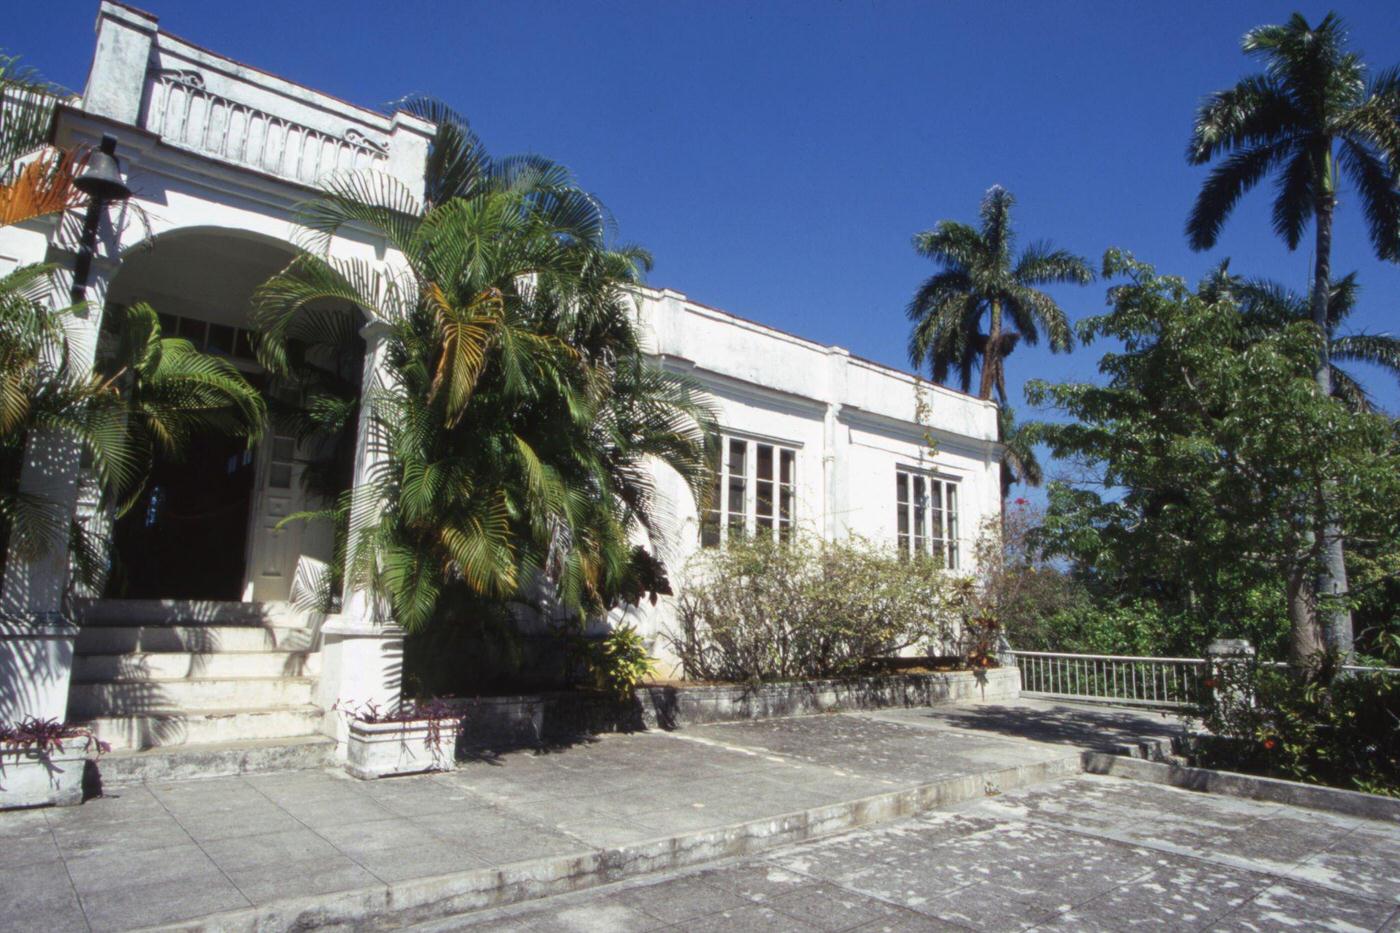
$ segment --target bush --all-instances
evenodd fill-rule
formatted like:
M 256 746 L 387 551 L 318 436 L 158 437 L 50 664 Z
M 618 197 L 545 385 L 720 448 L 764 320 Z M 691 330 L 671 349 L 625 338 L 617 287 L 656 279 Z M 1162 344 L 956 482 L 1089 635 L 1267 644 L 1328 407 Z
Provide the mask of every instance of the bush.
M 592 687 L 620 699 L 629 699 L 636 688 L 655 669 L 655 659 L 649 654 L 644 640 L 634 627 L 625 625 L 611 630 L 602 638 L 582 640 L 582 658 Z
M 749 682 L 854 674 L 873 666 L 873 662 L 916 648 L 923 654 L 944 654 L 955 642 L 960 607 L 957 581 L 942 574 L 939 564 L 927 558 L 909 558 L 858 539 L 834 543 L 800 537 L 783 545 L 765 541 L 730 542 L 725 549 L 701 552 L 688 569 L 692 582 L 679 604 L 679 632 L 670 641 L 687 677 L 711 680 Z
M 1380 674 L 1336 675 L 1330 669 L 1314 672 L 1227 664 L 1213 676 L 1200 716 L 1212 735 L 1199 741 L 1196 753 L 1200 765 L 1400 797 L 1400 676 Z

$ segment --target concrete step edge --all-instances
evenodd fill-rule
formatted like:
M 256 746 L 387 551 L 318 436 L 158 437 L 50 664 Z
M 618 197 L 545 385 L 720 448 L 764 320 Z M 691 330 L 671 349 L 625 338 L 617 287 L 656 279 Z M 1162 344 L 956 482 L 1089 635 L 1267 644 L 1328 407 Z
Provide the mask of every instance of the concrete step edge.
M 101 757 L 96 764 L 103 788 L 149 783 L 230 776 L 239 774 L 326 768 L 334 762 L 336 741 L 320 733 L 279 738 L 164 746 L 148 749 L 115 751 Z
M 1071 778 L 1083 772 L 1078 748 L 1064 757 L 937 781 L 887 793 L 740 823 L 615 847 L 593 848 L 583 844 L 572 853 L 430 878 L 418 878 L 351 891 L 289 899 L 185 921 L 158 929 L 291 930 L 317 926 L 357 928 L 417 923 L 465 915 L 475 911 L 598 886 L 635 876 L 685 868 L 732 856 L 747 855 L 825 835 L 874 825 L 1021 787 Z

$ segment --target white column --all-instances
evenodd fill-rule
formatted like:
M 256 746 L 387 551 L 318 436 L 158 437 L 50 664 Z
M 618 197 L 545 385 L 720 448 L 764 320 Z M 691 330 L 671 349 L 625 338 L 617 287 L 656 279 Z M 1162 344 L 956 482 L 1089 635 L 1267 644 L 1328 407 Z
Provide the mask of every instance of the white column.
M 347 572 L 343 591 L 341 612 L 328 618 L 322 629 L 322 670 L 319 689 L 322 708 L 327 710 L 323 730 L 338 740 L 340 757 L 345 758 L 347 730 L 343 714 L 330 708 L 337 704 L 341 711 L 374 706 L 382 710 L 394 710 L 401 702 L 403 631 L 392 620 L 388 606 Z M 388 326 L 374 321 L 361 331 L 366 347 L 352 490 L 352 512 L 356 520 L 372 515 L 380 506 L 368 484 L 377 467 L 388 459 L 381 432 L 373 417 L 370 400 L 376 388 L 386 385 L 391 376 L 386 363 Z M 353 529 L 347 545 L 347 554 L 353 554 L 358 544 Z
M 71 436 L 55 431 L 39 431 L 29 439 L 18 485 L 22 493 L 51 502 L 57 520 L 63 522 L 63 530 L 47 551 L 27 558 L 13 551 L 6 555 L 3 580 L 0 584 L 0 720 L 10 721 L 30 716 L 61 721 L 66 718 L 68 687 L 77 628 L 66 604 L 70 559 L 65 530 L 77 511 L 82 447 Z M 75 317 L 69 329 L 69 364 L 75 377 L 82 379 L 92 372 L 106 292 L 117 264 L 95 257 L 88 283 L 86 310 Z M 68 307 L 71 276 L 59 275 L 51 294 L 51 307 Z M 61 253 L 49 257 L 65 268 L 71 268 L 72 258 Z

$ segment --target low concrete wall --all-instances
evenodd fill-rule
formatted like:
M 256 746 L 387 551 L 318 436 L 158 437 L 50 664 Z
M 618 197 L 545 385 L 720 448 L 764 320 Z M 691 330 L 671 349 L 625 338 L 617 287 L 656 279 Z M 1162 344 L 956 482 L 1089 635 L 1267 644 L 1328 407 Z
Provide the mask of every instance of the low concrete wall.
M 869 677 L 765 684 L 709 686 L 648 686 L 637 689 L 630 703 L 574 693 L 550 693 L 524 696 L 488 697 L 462 701 L 464 712 L 458 743 L 459 753 L 485 749 L 500 749 L 568 741 L 580 735 L 655 729 L 677 729 L 700 724 L 800 715 L 836 710 L 918 707 L 963 700 L 1010 700 L 1020 696 L 1020 671 L 1014 666 L 981 671 Z
M 1184 789 L 1328 811 L 1380 821 L 1400 822 L 1400 799 L 1323 786 L 1306 784 L 1273 778 L 1171 764 L 1090 751 L 1083 754 L 1082 763 L 1086 772 L 1173 786 Z

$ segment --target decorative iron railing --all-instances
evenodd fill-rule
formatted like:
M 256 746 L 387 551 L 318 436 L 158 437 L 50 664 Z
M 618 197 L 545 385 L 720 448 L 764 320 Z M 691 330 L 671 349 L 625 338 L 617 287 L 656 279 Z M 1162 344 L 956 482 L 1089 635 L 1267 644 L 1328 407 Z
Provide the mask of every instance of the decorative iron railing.
M 1074 654 L 1050 652 L 1015 651 L 1014 655 L 1021 674 L 1023 696 L 1087 700 L 1124 704 L 1172 708 L 1191 706 L 1200 696 L 1207 663 L 1205 659 Z
M 146 127 L 172 144 L 305 184 L 313 184 L 332 171 L 369 169 L 387 157 L 388 143 L 374 140 L 353 126 L 339 136 L 314 129 L 214 93 L 205 86 L 203 76 L 195 70 L 166 69 L 157 73 Z

